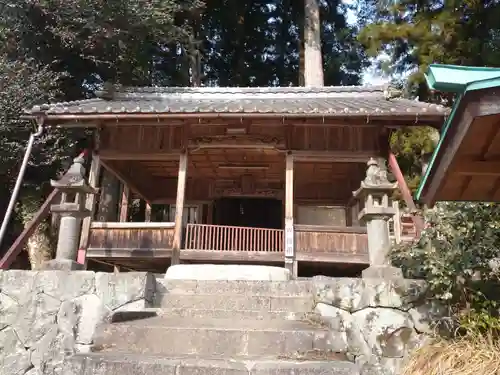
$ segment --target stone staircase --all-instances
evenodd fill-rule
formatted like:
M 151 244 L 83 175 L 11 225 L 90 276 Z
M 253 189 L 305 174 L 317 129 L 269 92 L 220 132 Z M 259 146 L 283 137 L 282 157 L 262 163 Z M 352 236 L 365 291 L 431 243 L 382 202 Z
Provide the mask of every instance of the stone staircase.
M 333 334 L 311 313 L 313 306 L 310 282 L 298 280 L 282 282 L 260 281 L 222 281 L 158 280 L 154 307 L 140 311 L 119 312 L 114 314 L 112 321 L 99 327 L 93 351 L 87 354 L 76 354 L 68 359 L 64 375 L 202 375 L 262 375 L 315 374 L 354 375 L 359 374 L 357 366 L 341 355 L 329 351 Z

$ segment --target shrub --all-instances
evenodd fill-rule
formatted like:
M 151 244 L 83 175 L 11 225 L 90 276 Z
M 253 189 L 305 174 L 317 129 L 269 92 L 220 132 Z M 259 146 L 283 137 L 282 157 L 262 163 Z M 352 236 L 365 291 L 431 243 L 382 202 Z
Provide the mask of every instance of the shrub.
M 437 339 L 432 343 L 425 346 L 419 349 L 414 353 L 401 375 L 494 375 L 500 373 L 500 342 L 490 335 L 481 335 L 471 334 L 452 340 Z
M 424 278 L 428 281 L 431 297 L 446 304 L 454 314 L 461 334 L 471 330 L 496 334 L 499 330 L 500 286 L 499 279 L 500 257 L 500 206 L 496 204 L 478 203 L 450 202 L 446 203 L 438 203 L 434 209 L 425 211 L 425 217 L 427 226 L 418 242 L 396 246 L 392 252 L 393 263 L 401 267 L 408 278 Z

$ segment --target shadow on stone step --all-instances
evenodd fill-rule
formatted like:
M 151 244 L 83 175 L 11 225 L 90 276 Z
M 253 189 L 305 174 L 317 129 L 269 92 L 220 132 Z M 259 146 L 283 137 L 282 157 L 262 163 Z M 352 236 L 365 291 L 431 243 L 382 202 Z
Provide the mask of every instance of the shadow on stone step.
M 114 323 L 130 321 L 145 319 L 158 316 L 157 310 L 142 310 L 144 311 L 138 310 L 140 311 L 121 311 L 113 313 L 110 320 L 111 323 Z

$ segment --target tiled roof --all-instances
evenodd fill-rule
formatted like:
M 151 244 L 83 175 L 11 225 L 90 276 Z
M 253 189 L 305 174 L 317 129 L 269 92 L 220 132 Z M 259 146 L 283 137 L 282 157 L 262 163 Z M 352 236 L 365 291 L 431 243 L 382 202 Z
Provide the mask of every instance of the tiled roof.
M 384 87 L 372 86 L 341 86 L 339 87 L 318 87 L 314 88 L 300 87 L 250 88 L 222 88 L 218 87 L 186 88 L 155 87 L 139 88 L 119 88 L 99 93 L 100 98 L 69 102 L 65 102 L 33 107 L 27 114 L 33 114 L 43 112 L 50 116 L 65 115 L 134 114 L 197 114 L 212 113 L 301 115 L 314 114 L 332 116 L 348 116 L 357 115 L 384 116 L 391 115 L 443 116 L 449 113 L 445 107 L 401 98 L 391 99 L 386 98 Z

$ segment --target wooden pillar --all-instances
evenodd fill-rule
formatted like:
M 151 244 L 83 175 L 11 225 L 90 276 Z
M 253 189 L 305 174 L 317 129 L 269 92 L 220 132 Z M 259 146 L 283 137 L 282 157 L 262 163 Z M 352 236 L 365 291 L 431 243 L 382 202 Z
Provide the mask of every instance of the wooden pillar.
M 91 211 L 91 215 L 83 219 L 80 238 L 79 249 L 77 258 L 77 262 L 81 264 L 87 264 L 86 259 L 86 251 L 88 246 L 91 224 L 94 218 L 94 214 L 97 198 L 97 194 L 89 194 L 86 199 L 85 208 Z M 92 160 L 90 169 L 89 174 L 89 185 L 94 188 L 98 188 L 100 172 L 101 172 L 101 165 L 99 156 L 95 154 L 92 154 Z
M 289 269 L 292 274 L 293 278 L 296 278 L 298 274 L 298 269 L 295 251 L 294 224 L 294 214 L 293 209 L 294 205 L 293 200 L 294 170 L 293 155 L 289 152 L 286 156 L 285 194 L 285 268 Z
M 150 203 L 148 202 L 146 202 L 145 211 L 145 222 L 151 222 L 151 210 L 152 208 Z
M 395 213 L 393 220 L 394 226 L 393 226 L 395 242 L 398 244 L 402 243 L 401 242 L 402 230 L 401 217 L 401 213 L 398 201 L 393 201 L 392 204 L 393 209 L 394 207 Z
M 213 210 L 214 202 L 212 201 L 208 204 L 207 209 L 207 217 L 206 224 L 212 224 L 213 222 Z
M 128 210 L 129 202 L 130 190 L 128 186 L 124 184 L 123 185 L 122 194 L 120 207 L 119 220 L 121 222 L 126 222 L 128 218 Z
M 175 265 L 180 263 L 180 251 L 182 239 L 183 224 L 182 220 L 183 216 L 184 201 L 185 195 L 186 178 L 187 170 L 187 152 L 183 152 L 180 156 L 178 178 L 177 191 L 175 217 L 175 224 L 173 244 L 171 265 Z
M 108 170 L 104 169 L 102 178 L 101 182 L 98 211 L 96 220 L 100 222 L 112 222 L 117 221 L 118 217 L 118 206 L 119 200 L 120 182 L 115 176 L 115 175 Z

